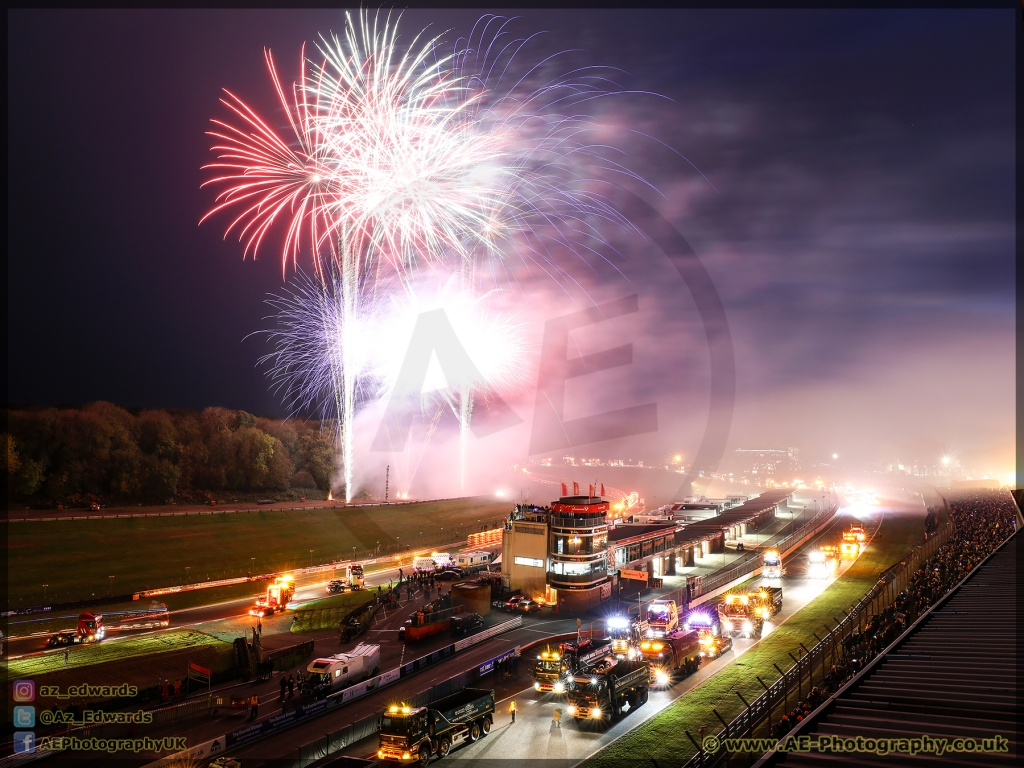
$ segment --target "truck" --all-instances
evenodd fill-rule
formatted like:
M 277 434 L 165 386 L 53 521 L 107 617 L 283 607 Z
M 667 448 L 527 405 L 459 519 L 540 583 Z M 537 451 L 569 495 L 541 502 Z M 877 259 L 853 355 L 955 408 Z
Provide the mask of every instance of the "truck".
M 757 602 L 757 613 L 765 620 L 775 615 L 781 610 L 783 603 L 783 592 L 781 587 L 762 586 L 758 588 L 755 594 Z
M 451 629 L 451 619 L 462 613 L 462 606 L 440 609 L 435 603 L 441 601 L 426 605 L 422 610 L 413 613 L 398 630 L 398 640 L 406 642 L 414 642 Z
M 578 721 L 589 721 L 604 725 L 608 724 L 621 715 L 622 709 L 628 703 L 630 711 L 648 701 L 650 682 L 650 666 L 645 659 L 617 661 L 611 664 L 607 663 L 586 673 L 577 674 L 573 679 L 573 684 L 567 692 L 568 703 L 567 712 Z
M 782 561 L 782 557 L 778 550 L 765 550 L 763 557 L 762 575 L 764 578 L 775 579 L 781 578 L 783 574 Z
M 680 630 L 669 634 L 663 638 L 646 640 L 640 644 L 640 652 L 650 665 L 651 683 L 661 686 L 669 686 L 679 672 L 688 675 L 696 672 L 699 667 L 701 647 L 698 630 Z
M 756 599 L 750 594 L 746 592 L 732 592 L 727 594 L 719 605 L 719 614 L 723 633 L 729 634 L 733 636 L 739 635 L 751 638 L 759 638 L 762 632 L 764 620 L 758 610 L 759 605 Z
M 362 564 L 351 564 L 346 567 L 346 579 L 353 590 L 359 590 L 364 588 L 365 584 L 363 567 Z
M 732 647 L 732 638 L 729 634 L 723 633 L 721 620 L 717 612 L 713 612 L 703 609 L 696 609 L 687 614 L 684 624 L 684 630 L 692 630 L 697 631 L 700 645 L 700 657 L 710 659 L 717 658 Z
M 468 551 L 456 553 L 454 565 L 466 571 L 474 570 L 486 567 L 491 562 L 491 554 L 486 551 Z
M 307 667 L 307 675 L 303 682 L 302 692 L 307 695 L 322 697 L 341 689 L 363 681 L 379 674 L 380 645 L 361 643 L 350 652 L 335 654 L 329 657 L 315 659 Z
M 494 690 L 466 688 L 425 706 L 415 707 L 403 704 L 393 704 L 385 710 L 380 720 L 378 760 L 405 763 L 415 762 L 425 767 L 433 754 L 443 759 L 453 748 L 467 742 L 475 742 L 490 732 L 495 710 Z
M 838 567 L 839 559 L 835 546 L 821 546 L 819 549 L 811 551 L 808 556 L 809 564 L 809 575 L 813 578 L 830 578 Z
M 647 623 L 634 616 L 612 616 L 607 621 L 607 629 L 612 641 L 612 651 L 617 659 L 634 658 L 638 657 L 640 641 L 645 637 L 649 627 Z
M 679 622 L 678 609 L 675 600 L 655 600 L 648 607 L 646 618 L 648 625 L 648 629 L 646 633 L 647 637 L 663 637 L 667 634 L 676 630 Z
M 611 638 L 607 638 L 595 640 L 589 638 L 574 642 L 560 643 L 555 650 L 549 646 L 538 655 L 533 670 L 534 690 L 542 692 L 564 693 L 573 675 L 601 663 L 610 657 L 614 658 Z
M 781 587 L 762 586 L 757 588 L 728 593 L 719 607 L 720 618 L 724 632 L 758 638 L 761 636 L 764 622 L 779 612 L 782 607 L 783 593 Z
M 294 584 L 291 575 L 276 578 L 268 587 L 265 594 L 257 597 L 256 604 L 249 612 L 249 616 L 263 617 L 284 611 L 294 595 Z
M 106 629 L 103 623 L 103 616 L 88 611 L 79 614 L 76 630 L 62 630 L 49 637 L 47 643 L 48 647 L 54 647 L 97 642 L 105 637 Z

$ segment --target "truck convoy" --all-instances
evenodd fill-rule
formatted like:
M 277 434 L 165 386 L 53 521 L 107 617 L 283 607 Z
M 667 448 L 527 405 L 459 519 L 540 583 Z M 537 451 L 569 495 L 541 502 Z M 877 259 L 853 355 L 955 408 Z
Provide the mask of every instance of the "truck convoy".
M 769 550 L 764 553 L 763 558 L 762 576 L 765 578 L 778 579 L 782 577 L 783 573 L 781 556 L 778 550 Z
M 288 604 L 294 595 L 294 586 L 293 579 L 289 574 L 275 579 L 267 588 L 265 595 L 257 597 L 256 604 L 249 612 L 250 616 L 265 617 L 285 610 Z
M 588 673 L 577 674 L 574 678 L 574 684 L 567 693 L 568 703 L 567 712 L 579 721 L 591 721 L 604 725 L 621 715 L 622 708 L 628 703 L 631 710 L 647 702 L 649 696 L 650 676 L 650 665 L 644 660 L 608 662 Z
M 307 695 L 322 697 L 341 689 L 375 676 L 379 673 L 380 645 L 360 643 L 350 653 L 339 653 L 329 657 L 316 659 L 307 666 L 308 676 L 303 680 L 302 692 Z
M 612 616 L 607 621 L 607 629 L 612 642 L 612 651 L 617 659 L 636 658 L 639 653 L 639 644 L 646 634 L 649 627 L 646 621 L 642 621 L 633 616 Z
M 764 621 L 777 613 L 782 607 L 782 587 L 761 587 L 756 589 L 741 591 L 734 591 L 727 594 L 719 606 L 719 614 L 723 632 L 735 635 L 757 638 L 761 637 Z
M 647 617 L 648 628 L 646 633 L 647 637 L 662 637 L 678 628 L 679 619 L 677 606 L 675 600 L 655 600 L 648 606 Z
M 543 692 L 563 693 L 566 689 L 566 681 L 579 672 L 584 671 L 612 657 L 612 640 L 608 638 L 593 640 L 588 638 L 577 642 L 560 643 L 556 651 L 548 647 L 539 654 L 533 670 L 534 689 Z
M 700 665 L 701 647 L 698 630 L 683 630 L 668 634 L 664 638 L 641 641 L 640 650 L 643 657 L 650 665 L 650 683 L 662 686 L 670 686 L 678 672 L 687 675 L 696 672 Z
M 467 688 L 424 707 L 413 707 L 398 704 L 392 705 L 385 710 L 380 721 L 378 759 L 408 764 L 414 761 L 420 766 L 426 766 L 432 754 L 442 758 L 448 755 L 452 748 L 466 742 L 475 742 L 491 731 L 496 703 L 493 690 Z

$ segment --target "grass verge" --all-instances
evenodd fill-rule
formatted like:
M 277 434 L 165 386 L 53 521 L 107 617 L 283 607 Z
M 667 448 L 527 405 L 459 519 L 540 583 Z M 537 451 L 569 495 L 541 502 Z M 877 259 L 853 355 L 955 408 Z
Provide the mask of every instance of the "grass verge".
M 297 608 L 294 613 L 294 620 L 291 626 L 291 632 L 302 634 L 337 628 L 339 623 L 344 617 L 357 608 L 373 600 L 376 590 L 361 590 L 339 595 L 335 595 L 307 602 Z
M 65 653 L 58 651 L 11 660 L 6 666 L 7 680 L 39 676 L 74 669 L 168 652 L 209 648 L 215 651 L 231 652 L 231 645 L 204 633 L 192 630 L 181 629 L 131 637 L 93 645 L 76 646 L 71 648 L 65 665 Z M 230 653 L 224 653 L 225 663 L 230 663 Z
M 115 592 L 125 593 L 184 583 L 186 577 L 193 582 L 241 576 L 254 569 L 262 573 L 283 571 L 352 556 L 354 546 L 360 554 L 397 543 L 417 547 L 420 540 L 440 533 L 457 531 L 464 534 L 507 513 L 510 502 L 496 502 L 491 496 L 388 507 L 359 507 L 322 510 L 255 510 L 238 514 L 224 514 L 33 522 L 8 525 L 8 596 L 11 609 L 43 602 L 43 583 L 52 602 L 83 599 Z M 241 588 L 241 597 L 253 593 Z
M 736 692 L 750 702 L 764 691 L 754 676 L 759 674 L 769 685 L 776 677 L 772 663 L 786 671 L 793 663 L 789 653 L 796 657 L 800 642 L 809 647 L 816 642 L 813 632 L 822 635 L 825 625 L 855 604 L 875 584 L 880 573 L 900 560 L 912 547 L 920 542 L 923 534 L 923 515 L 888 514 L 871 545 L 846 572 L 818 597 L 741 657 L 678 699 L 648 721 L 580 764 L 581 768 L 617 768 L 635 765 L 651 765 L 652 759 L 663 765 L 680 765 L 697 752 L 683 731 L 688 730 L 698 741 L 697 728 L 706 725 L 710 734 L 718 732 L 722 727 L 713 709 L 728 723 L 745 708 Z

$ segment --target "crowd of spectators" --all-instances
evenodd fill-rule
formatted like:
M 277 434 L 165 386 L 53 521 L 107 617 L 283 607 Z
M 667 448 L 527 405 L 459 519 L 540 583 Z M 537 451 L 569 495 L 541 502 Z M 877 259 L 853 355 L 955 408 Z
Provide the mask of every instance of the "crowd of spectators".
M 905 629 L 967 575 L 1015 530 L 1017 512 L 1014 501 L 1007 492 L 977 491 L 947 500 L 947 513 L 954 528 L 945 544 L 913 574 L 907 588 L 899 593 L 894 603 L 868 618 L 863 630 L 855 631 L 844 639 L 836 659 L 821 685 L 812 688 L 806 700 L 800 702 L 772 726 L 772 736 L 780 739 L 901 635 Z

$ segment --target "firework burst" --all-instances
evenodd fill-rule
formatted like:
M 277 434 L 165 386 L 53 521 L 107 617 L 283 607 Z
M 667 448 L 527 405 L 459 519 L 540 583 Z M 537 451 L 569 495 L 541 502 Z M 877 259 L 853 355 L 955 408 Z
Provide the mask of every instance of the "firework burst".
M 264 53 L 277 97 L 287 117 L 289 136 L 281 135 L 241 99 L 228 91 L 222 101 L 233 117 L 214 121 L 216 162 L 204 167 L 215 174 L 205 183 L 219 189 L 215 207 L 207 214 L 232 213 L 225 235 L 235 233 L 254 258 L 273 228 L 283 229 L 282 269 L 298 266 L 301 252 L 309 250 L 316 282 L 305 281 L 279 302 L 285 329 L 276 337 L 275 382 L 294 408 L 330 401 L 338 419 L 347 493 L 351 499 L 356 404 L 373 378 L 361 356 L 366 324 L 386 287 L 409 293 L 418 267 L 460 271 L 462 293 L 483 300 L 494 295 L 477 285 L 515 283 L 513 260 L 560 283 L 573 281 L 560 262 L 562 255 L 600 259 L 609 245 L 603 235 L 604 225 L 630 226 L 602 193 L 615 173 L 636 178 L 600 144 L 587 141 L 599 125 L 583 113 L 583 103 L 621 91 L 605 69 L 576 69 L 557 79 L 537 83 L 540 64 L 524 72 L 512 64 L 530 38 L 511 38 L 507 19 L 486 15 L 449 55 L 441 55 L 439 39 L 420 33 L 407 46 L 398 45 L 397 22 L 362 12 L 357 23 L 347 13 L 345 34 L 321 38 L 318 62 L 307 61 L 303 49 L 297 81 L 285 89 L 269 52 Z M 475 385 L 459 386 L 459 413 L 464 435 L 468 430 Z M 311 368 L 297 338 L 331 351 Z M 308 303 L 305 316 L 297 309 L 299 301 Z

